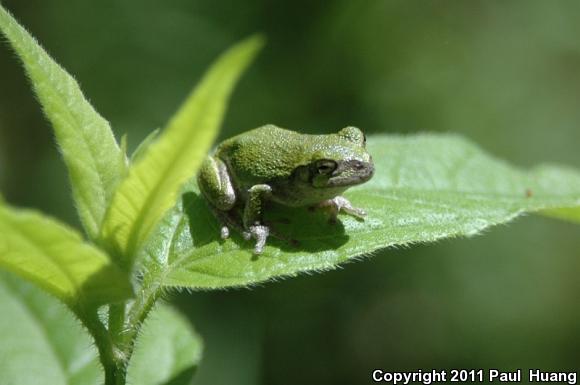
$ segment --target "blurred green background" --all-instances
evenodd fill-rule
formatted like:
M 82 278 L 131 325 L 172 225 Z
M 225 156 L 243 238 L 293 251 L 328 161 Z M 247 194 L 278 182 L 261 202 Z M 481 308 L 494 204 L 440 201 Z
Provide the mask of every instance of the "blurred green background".
M 306 132 L 331 133 L 346 125 L 356 125 L 371 133 L 456 132 L 472 139 L 493 154 L 525 167 L 545 161 L 580 166 L 580 1 L 403 1 L 323 1 L 101 0 L 3 0 L 3 4 L 38 38 L 45 48 L 79 80 L 87 97 L 112 124 L 118 137 L 127 132 L 131 149 L 154 128 L 162 126 L 210 62 L 229 45 L 254 32 L 265 32 L 269 44 L 238 86 L 225 122 L 222 138 L 269 122 Z M 535 216 L 490 230 L 481 236 L 387 251 L 332 272 L 262 284 L 251 289 L 173 295 L 172 300 L 187 314 L 205 339 L 206 353 L 194 384 L 369 384 L 372 369 L 397 370 L 463 368 L 506 368 L 580 369 L 580 227 Z M 11 204 L 36 208 L 77 226 L 64 168 L 50 130 L 15 58 L 4 44 L 0 49 L 0 190 Z

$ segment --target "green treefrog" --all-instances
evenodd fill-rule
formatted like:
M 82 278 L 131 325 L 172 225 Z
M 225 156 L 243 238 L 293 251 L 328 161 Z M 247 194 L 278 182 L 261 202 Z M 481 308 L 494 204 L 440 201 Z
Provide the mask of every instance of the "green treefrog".
M 255 242 L 254 253 L 261 254 L 271 230 L 263 221 L 264 204 L 269 201 L 292 207 L 310 206 L 327 208 L 331 214 L 331 220 L 335 221 L 340 211 L 359 218 L 367 214 L 361 209 L 353 207 L 349 201 L 340 195 L 349 187 L 366 182 L 373 176 L 374 168 L 372 158 L 366 150 L 366 139 L 362 131 L 355 127 L 347 127 L 334 134 L 322 135 L 303 134 L 271 125 L 265 125 L 226 140 L 217 146 L 214 153 L 205 159 L 197 176 L 198 187 L 222 223 L 221 238 L 228 238 L 232 227 L 239 229 L 246 240 L 253 238 Z

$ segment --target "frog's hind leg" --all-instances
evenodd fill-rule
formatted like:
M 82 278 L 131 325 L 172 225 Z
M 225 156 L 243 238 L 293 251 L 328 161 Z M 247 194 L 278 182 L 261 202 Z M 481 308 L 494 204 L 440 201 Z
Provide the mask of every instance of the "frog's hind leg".
M 228 212 L 234 207 L 236 200 L 236 195 L 226 166 L 223 161 L 215 157 L 209 156 L 204 161 L 197 176 L 197 179 L 200 190 L 209 203 L 215 215 L 221 223 L 220 235 L 222 239 L 228 238 L 230 234 L 229 227 L 233 227 L 232 223 L 234 222 L 229 216 Z
M 223 161 L 215 157 L 209 156 L 203 162 L 197 176 L 198 186 L 205 197 L 216 209 L 223 211 L 229 211 L 234 207 L 236 200 L 236 194 L 226 166 Z

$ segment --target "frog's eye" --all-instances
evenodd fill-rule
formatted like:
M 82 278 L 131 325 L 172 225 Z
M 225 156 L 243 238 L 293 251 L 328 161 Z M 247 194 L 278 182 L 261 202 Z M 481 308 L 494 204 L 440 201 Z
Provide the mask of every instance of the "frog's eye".
M 360 144 L 364 146 L 366 143 L 366 138 L 364 133 L 360 129 L 355 127 L 350 126 L 344 128 L 338 132 L 338 136 L 339 135 L 351 142 L 358 144 Z
M 319 174 L 330 174 L 335 171 L 338 165 L 335 161 L 324 159 L 326 160 L 320 160 L 316 162 L 316 169 Z

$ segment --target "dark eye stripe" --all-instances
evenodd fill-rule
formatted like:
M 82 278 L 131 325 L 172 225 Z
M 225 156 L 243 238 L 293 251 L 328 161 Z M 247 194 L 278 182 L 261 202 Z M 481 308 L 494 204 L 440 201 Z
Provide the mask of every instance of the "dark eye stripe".
M 317 162 L 316 167 L 318 173 L 323 174 L 328 174 L 333 172 L 337 167 L 337 163 L 331 160 L 321 160 Z

